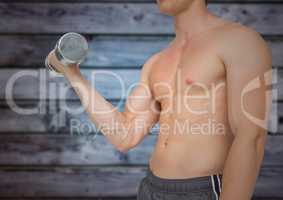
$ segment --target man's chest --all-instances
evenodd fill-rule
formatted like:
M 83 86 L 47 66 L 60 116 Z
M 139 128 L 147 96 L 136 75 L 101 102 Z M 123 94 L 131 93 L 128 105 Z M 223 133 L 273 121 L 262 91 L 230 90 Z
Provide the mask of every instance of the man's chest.
M 153 92 L 154 98 L 159 98 L 165 95 L 172 95 L 179 94 L 183 95 L 187 94 L 191 94 L 201 91 L 209 90 L 217 85 L 221 81 L 225 80 L 225 67 L 216 53 L 211 50 L 211 47 L 193 48 L 188 48 L 183 48 L 172 50 L 168 49 L 167 51 L 163 52 L 157 61 L 153 65 L 149 75 L 149 79 L 150 87 Z

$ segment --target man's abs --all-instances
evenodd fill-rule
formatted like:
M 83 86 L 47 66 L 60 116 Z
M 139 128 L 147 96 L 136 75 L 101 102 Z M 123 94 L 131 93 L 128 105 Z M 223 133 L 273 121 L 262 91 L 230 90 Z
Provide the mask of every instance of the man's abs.
M 193 177 L 204 176 L 217 173 L 222 173 L 225 160 L 228 152 L 231 145 L 232 137 L 231 133 L 219 134 L 213 135 L 213 132 L 205 134 L 192 134 L 192 132 L 186 132 L 173 134 L 159 131 L 157 141 L 149 164 L 151 169 L 157 176 L 172 179 L 179 179 Z M 162 126 L 163 122 L 160 122 L 160 126 Z M 171 122 L 171 128 L 173 126 Z M 204 126 L 208 126 L 206 123 Z
M 222 173 L 225 160 L 233 139 L 233 135 L 231 132 L 228 121 L 224 89 L 216 94 L 216 101 L 213 105 L 201 100 L 187 102 L 189 107 L 192 108 L 190 113 L 184 106 L 184 102 L 182 102 L 178 112 L 176 106 L 181 103 L 173 98 L 173 102 L 165 101 L 160 102 L 162 110 L 166 110 L 169 104 L 173 105 L 172 112 L 165 112 L 160 115 L 158 138 L 150 161 L 150 168 L 156 175 L 165 178 L 170 178 L 174 179 L 179 178 L 187 178 L 191 177 L 204 176 L 217 173 Z M 209 112 L 202 114 L 193 112 L 192 109 L 206 110 Z M 213 106 L 215 111 L 213 114 L 211 111 Z

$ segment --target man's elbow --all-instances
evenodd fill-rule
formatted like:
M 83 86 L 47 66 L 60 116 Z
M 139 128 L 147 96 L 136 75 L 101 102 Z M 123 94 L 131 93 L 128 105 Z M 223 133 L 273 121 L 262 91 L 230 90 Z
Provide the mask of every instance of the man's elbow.
M 117 146 L 116 149 L 120 152 L 124 154 L 128 153 L 128 151 L 132 148 L 130 146 L 126 146 L 122 145 L 124 146 L 120 145 L 122 146 Z
M 255 137 L 255 144 L 256 148 L 259 153 L 261 152 L 263 155 L 265 148 L 267 136 L 267 131 L 263 130 L 260 131 L 259 130 Z
M 267 132 L 264 130 L 258 130 L 257 132 L 253 133 L 253 137 L 252 135 L 250 142 L 251 140 L 251 145 L 253 149 L 253 150 L 256 154 L 257 161 L 259 166 L 260 166 L 263 160 L 264 156 L 265 147 L 267 135 Z
M 116 146 L 116 149 L 120 152 L 125 154 L 129 152 L 128 151 L 135 147 L 137 145 L 126 144 L 128 145 L 120 145 Z
M 132 138 L 128 138 L 123 141 L 123 142 L 116 146 L 116 148 L 119 152 L 123 153 L 127 153 L 127 152 L 135 147 L 137 147 L 135 146 L 139 143 L 137 142 Z
M 247 145 L 252 146 L 258 149 L 260 149 L 264 148 L 266 141 L 267 136 L 267 132 L 265 129 L 258 127 L 251 127 L 244 130 L 242 129 L 237 130 L 240 132 L 241 132 L 238 136 L 238 137 L 242 143 L 246 143 Z
M 254 142 L 256 146 L 264 146 L 266 141 L 267 133 L 267 131 L 262 128 L 257 128 L 252 134 L 252 139 Z

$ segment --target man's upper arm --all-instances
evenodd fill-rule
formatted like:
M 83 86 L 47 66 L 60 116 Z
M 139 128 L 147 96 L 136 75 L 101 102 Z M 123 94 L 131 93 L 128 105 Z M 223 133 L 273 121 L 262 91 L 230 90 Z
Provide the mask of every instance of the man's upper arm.
M 244 131 L 237 131 L 238 129 L 243 130 L 247 130 L 251 132 L 258 132 L 259 128 L 266 128 L 268 115 L 270 107 L 271 95 L 267 91 L 271 90 L 266 86 L 270 86 L 272 77 L 272 71 L 271 54 L 269 48 L 259 34 L 252 30 L 248 29 L 239 30 L 239 32 L 235 37 L 228 48 L 230 48 L 224 58 L 226 67 L 228 110 L 229 121 L 232 129 L 235 134 L 239 134 Z
M 135 134 L 134 143 L 138 143 L 142 139 L 144 135 L 148 133 L 151 127 L 158 121 L 159 117 L 159 113 L 160 109 L 158 103 L 154 99 L 151 92 L 149 85 L 149 79 L 148 81 L 150 71 L 152 66 L 154 62 L 157 58 L 158 54 L 156 54 L 149 59 L 144 65 L 141 71 L 141 75 L 140 80 L 133 88 L 134 88 L 131 92 L 127 99 L 124 112 L 123 113 L 126 119 L 127 123 L 132 128 L 131 132 Z

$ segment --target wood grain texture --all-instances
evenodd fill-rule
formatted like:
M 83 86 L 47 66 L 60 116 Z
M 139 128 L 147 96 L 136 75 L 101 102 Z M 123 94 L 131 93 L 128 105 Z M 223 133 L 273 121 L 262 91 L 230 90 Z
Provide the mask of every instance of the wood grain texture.
M 136 200 L 136 196 L 132 196 L 134 197 L 120 197 L 122 198 L 116 197 L 102 197 L 80 198 L 80 200 Z M 26 197 L 19 198 L 15 197 L 17 198 L 9 198 L 9 200 L 78 200 L 78 198 L 67 198 L 61 197 L 61 198 L 56 197 L 46 198 L 24 198 Z M 282 200 L 282 198 L 268 197 L 253 197 L 252 200 L 271 200 L 269 199 L 276 200 Z
M 278 102 L 277 108 L 278 118 L 277 131 L 279 134 L 283 134 L 283 104 L 281 101 L 279 104 Z
M 0 0 L 0 2 L 34 2 L 41 2 L 56 3 L 60 2 L 61 3 L 80 3 L 84 2 L 93 3 L 114 3 L 112 2 L 123 3 L 156 3 L 156 0 Z M 283 1 L 283 0 L 268 0 L 270 1 L 262 0 L 209 0 L 208 4 L 221 3 L 282 3 Z
M 66 79 L 62 77 L 53 76 L 45 69 L 5 69 L 1 68 L 0 71 L 0 84 L 1 88 L 0 93 L 0 99 L 31 99 L 60 99 L 62 100 L 67 99 L 79 99 Z M 126 97 L 134 86 L 137 84 L 140 78 L 140 69 L 85 69 L 80 71 L 90 83 L 107 99 L 122 99 Z
M 264 197 L 269 199 L 270 197 L 274 197 L 270 199 L 272 199 L 277 197 L 280 198 L 283 196 L 282 191 L 282 184 L 283 184 L 281 175 L 279 175 L 283 172 L 282 167 L 275 168 L 269 167 L 263 167 L 260 172 L 260 174 L 257 181 L 254 195 L 258 197 Z M 275 176 L 278 176 L 276 179 Z
M 0 33 L 60 33 L 72 31 L 83 33 L 105 33 L 109 34 L 120 33 L 157 34 L 173 34 L 173 29 L 172 18 L 160 14 L 155 4 L 149 3 L 143 3 L 138 5 L 134 3 L 113 3 L 109 4 L 97 3 L 82 3 L 74 5 L 65 3 L 47 4 L 49 3 L 35 3 L 31 4 L 21 3 L 0 3 Z M 274 35 L 282 34 L 283 30 L 283 26 L 281 22 L 283 10 L 283 4 L 276 5 L 272 4 L 218 4 L 208 6 L 215 14 L 227 19 L 241 23 L 255 29 L 263 34 Z
M 121 153 L 114 148 L 104 136 L 100 135 L 96 135 L 95 137 L 79 135 L 35 135 L 0 135 L 1 140 L 0 149 L 4 149 L 0 153 L 0 164 L 4 165 L 77 165 L 83 166 L 85 165 L 146 165 L 155 143 L 156 137 L 152 135 L 145 138 L 145 140 L 138 146 L 134 149 L 131 150 L 126 154 Z M 282 155 L 283 151 L 277 153 Z M 271 151 L 270 154 L 274 155 Z
M 134 200 L 140 180 L 144 177 L 147 163 L 156 140 L 156 130 L 138 146 L 125 154 L 118 152 L 101 134 L 94 134 L 95 127 L 85 112 L 77 114 L 66 112 L 67 107 L 72 110 L 81 108 L 77 97 L 72 89 L 65 91 L 70 86 L 65 80 L 48 76 L 37 68 L 43 68 L 43 60 L 62 33 L 72 31 L 86 34 L 90 44 L 90 53 L 83 67 L 82 73 L 90 80 L 92 72 L 113 72 L 123 80 L 126 91 L 139 80 L 140 68 L 148 57 L 166 46 L 173 36 L 172 19 L 160 14 L 153 0 L 0 0 L 0 42 L 1 46 L 0 61 L 0 179 L 0 199 L 35 200 Z M 209 7 L 214 13 L 228 19 L 242 23 L 255 29 L 265 36 L 272 50 L 273 66 L 277 69 L 283 67 L 283 23 L 283 0 L 213 0 Z M 253 200 L 283 200 L 283 136 L 276 136 L 283 133 L 283 82 L 283 70 L 277 70 L 275 74 L 272 113 L 269 119 L 269 126 L 275 136 L 269 135 L 265 151 L 265 156 Z M 97 77 L 94 87 L 122 112 L 126 93 L 121 94 L 121 86 L 118 80 L 105 74 Z M 15 112 L 4 102 L 8 80 L 25 68 L 31 73 L 19 78 L 14 86 L 13 97 L 21 108 L 31 108 L 35 105 L 39 107 L 34 114 L 24 115 Z M 8 103 L 12 103 L 11 98 Z
M 86 68 L 103 67 L 118 68 L 125 67 L 132 68 L 140 68 L 150 56 L 166 47 L 173 38 L 169 36 L 116 36 L 118 35 L 110 36 L 99 36 L 87 35 L 90 49 L 86 61 L 80 65 Z M 0 36 L 0 43 L 2 48 L 0 56 L 0 66 L 9 66 L 25 68 L 33 67 L 44 67 L 44 60 L 47 55 L 54 47 L 56 42 L 60 36 L 52 36 L 36 35 L 26 36 L 28 35 L 20 36 L 18 35 L 14 36 L 9 35 L 5 36 Z M 265 38 L 272 51 L 273 65 L 277 67 L 283 67 L 283 58 L 282 54 L 283 50 L 283 38 Z
M 116 150 L 107 140 L 105 136 L 99 135 L 92 137 L 80 135 L 12 135 L 6 134 L 8 135 L 0 135 L 0 150 L 0 165 L 54 165 L 58 166 L 65 165 L 86 166 L 93 165 L 147 165 L 157 139 L 157 135 L 149 135 L 136 147 L 132 149 L 127 153 L 122 153 Z M 263 163 L 264 166 L 283 166 L 283 136 L 274 136 L 268 135 L 267 142 L 265 149 L 265 157 Z
M 13 197 L 8 199 L 11 200 L 137 200 L 135 195 L 131 197 L 93 197 L 87 198 L 65 197 L 38 197 L 34 198 L 24 197 Z M 254 199 L 254 198 L 252 200 L 267 200 L 269 199 L 256 198 Z M 275 200 L 282 200 L 280 199 L 272 199 Z
M 277 84 L 275 85 L 276 91 L 277 89 L 278 100 L 281 101 L 283 97 L 283 70 L 278 70 L 276 71 L 277 77 L 277 81 L 276 79 Z
M 139 167 L 130 168 L 124 167 L 102 167 L 96 168 L 90 167 L 92 168 L 67 168 L 39 169 L 33 168 L 25 170 L 24 168 L 20 169 L 10 170 L 4 169 L 0 171 L 0 197 L 18 197 L 22 196 L 29 197 L 74 197 L 114 197 L 126 197 L 133 196 L 136 194 L 138 183 L 145 174 L 145 168 Z
M 9 198 L 9 200 L 78 200 L 78 198 L 66 197 L 68 198 L 60 197 L 53 197 L 33 198 L 17 197 L 13 198 Z M 82 200 L 136 200 L 136 196 L 134 196 L 132 197 L 99 197 L 81 198 L 79 199 Z M 251 199 L 254 200 L 271 200 L 269 199 L 276 200 L 282 200 L 282 198 L 270 197 L 257 197 L 255 196 Z
M 0 171 L 0 176 L 1 180 L 0 185 L 0 197 L 51 197 L 90 197 L 128 197 L 135 196 L 141 179 L 145 176 L 146 168 L 144 167 L 96 167 L 72 168 L 68 167 L 60 168 L 37 168 L 33 167 L 28 169 L 8 168 L 2 168 Z M 279 197 L 283 196 L 282 188 L 283 186 L 282 178 L 283 172 L 282 168 L 275 167 L 269 168 L 261 168 L 261 170 L 255 191 L 255 196 L 260 197 Z
M 65 134 L 82 135 L 91 136 L 98 132 L 95 126 L 91 121 L 89 117 L 84 110 L 80 102 L 48 101 L 41 102 L 33 102 L 30 104 L 27 102 L 17 103 L 17 105 L 7 105 L 3 104 L 1 108 L 0 123 L 0 133 L 4 133 L 6 132 L 11 133 L 34 134 L 45 134 L 49 133 L 54 134 Z M 125 101 L 114 101 L 108 100 L 114 107 L 120 111 L 124 110 L 124 105 Z

